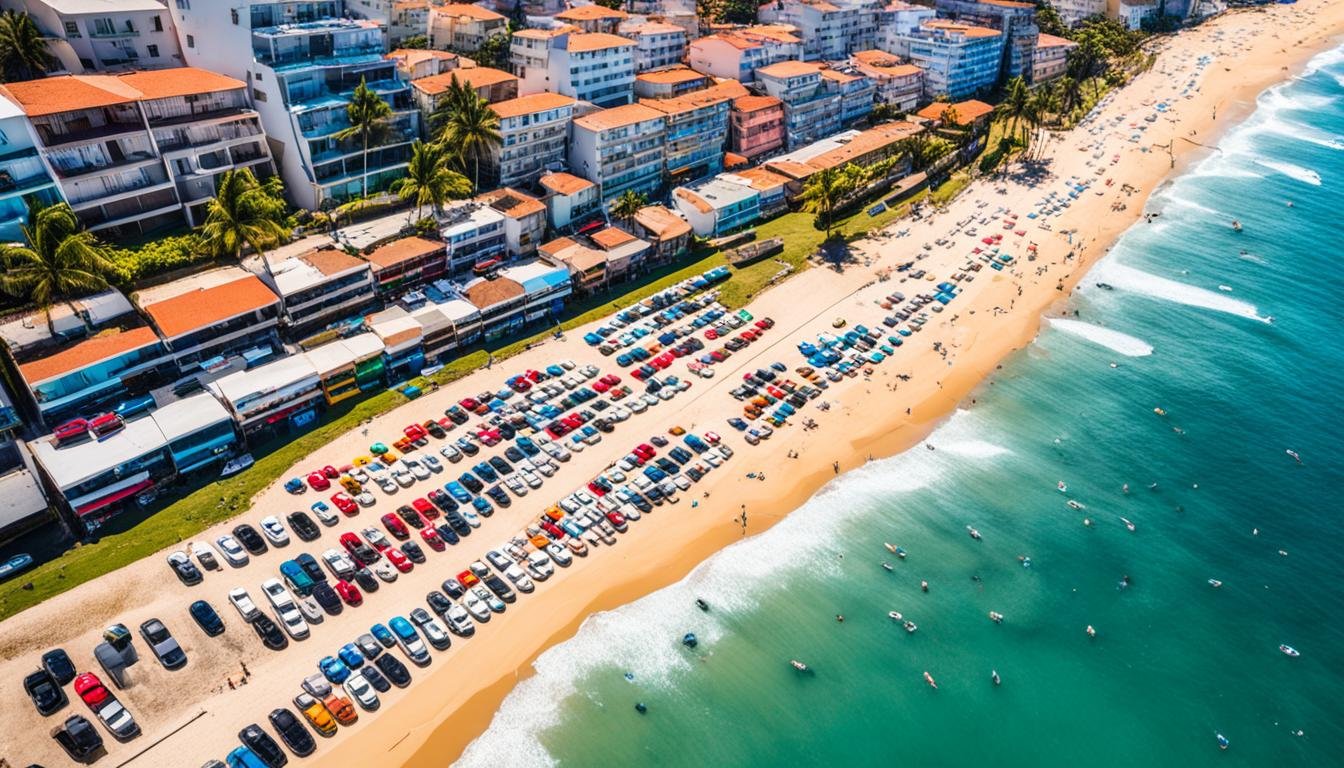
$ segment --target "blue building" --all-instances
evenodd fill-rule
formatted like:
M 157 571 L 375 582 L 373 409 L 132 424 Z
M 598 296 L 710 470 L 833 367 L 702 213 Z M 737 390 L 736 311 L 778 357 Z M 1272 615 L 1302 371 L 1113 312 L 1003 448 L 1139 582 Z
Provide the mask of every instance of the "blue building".
M 18 242 L 23 240 L 22 227 L 28 220 L 30 198 L 45 206 L 62 201 L 58 186 L 37 151 L 24 110 L 7 99 L 0 96 L 0 242 Z
M 967 98 L 992 88 L 998 81 L 1003 54 L 1004 38 L 999 30 L 939 19 L 927 21 L 899 39 L 906 50 L 896 52 L 907 56 L 912 63 L 925 70 L 925 97 L 931 100 L 943 95 L 954 101 Z

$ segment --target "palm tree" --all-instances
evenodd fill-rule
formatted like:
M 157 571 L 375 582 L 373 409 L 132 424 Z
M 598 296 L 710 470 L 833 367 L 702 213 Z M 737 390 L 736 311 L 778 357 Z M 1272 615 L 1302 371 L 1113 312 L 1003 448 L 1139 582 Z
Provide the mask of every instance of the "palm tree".
M 815 213 L 824 225 L 827 239 L 831 238 L 834 208 L 840 203 L 848 192 L 845 175 L 833 166 L 817 172 L 808 179 L 804 187 L 802 197 L 806 209 Z
M 363 169 L 361 177 L 362 185 L 362 196 L 367 197 L 368 193 L 367 168 L 367 160 L 370 143 L 380 143 L 387 135 L 390 129 L 389 122 L 392 112 L 390 105 L 367 86 L 366 79 L 362 77 L 347 106 L 347 115 L 351 125 L 333 135 L 337 141 L 358 137 L 362 141 L 363 149 L 362 153 Z
M 42 34 L 27 12 L 7 10 L 0 14 L 0 71 L 7 82 L 33 79 L 43 76 L 55 61 Z
M 493 149 L 502 145 L 502 137 L 499 131 L 499 118 L 487 101 L 467 85 L 454 89 L 457 79 L 453 76 L 448 97 L 435 115 L 440 116 L 438 140 L 452 149 L 459 155 L 465 171 L 465 163 L 469 160 L 474 161 L 473 185 L 478 191 L 480 186 L 480 166 L 482 158 L 488 156 Z
M 646 194 L 630 190 L 626 190 L 609 204 L 609 210 L 611 215 L 624 222 L 629 227 L 631 222 L 639 210 L 648 204 L 648 198 Z
M 116 268 L 110 258 L 108 248 L 91 233 L 83 229 L 77 217 L 67 203 L 62 203 L 36 210 L 23 230 L 28 245 L 9 244 L 0 246 L 0 263 L 5 268 L 0 277 L 0 289 L 9 295 L 30 299 L 44 312 L 50 332 L 55 333 L 50 310 L 54 302 L 108 288 L 106 276 Z
M 471 184 L 465 176 L 447 167 L 448 152 L 443 145 L 436 143 L 425 143 L 417 139 L 413 144 L 409 163 L 404 176 L 393 183 L 392 190 L 404 200 L 415 200 L 415 216 L 418 221 L 424 205 L 431 205 L 436 215 L 446 201 L 467 198 L 471 192 Z
M 450 80 L 447 88 L 440 97 L 434 110 L 429 117 L 431 136 L 436 140 L 442 140 L 444 131 L 453 118 L 454 114 L 474 104 L 480 97 L 468 83 L 459 80 L 455 73 L 450 75 Z
M 249 168 L 220 173 L 215 196 L 208 203 L 206 220 L 200 232 L 202 246 L 215 257 L 240 258 L 245 246 L 250 247 L 259 255 L 268 247 L 287 239 L 289 232 L 284 226 L 285 206 L 281 193 L 279 178 L 273 177 L 263 184 L 257 180 Z
M 1008 81 L 1005 88 L 1005 95 L 1003 100 L 998 106 L 998 110 L 1002 118 L 1007 122 L 1008 135 L 1015 140 L 1018 138 L 1020 122 L 1024 119 L 1028 118 L 1030 110 L 1030 92 L 1021 76 L 1017 76 Z

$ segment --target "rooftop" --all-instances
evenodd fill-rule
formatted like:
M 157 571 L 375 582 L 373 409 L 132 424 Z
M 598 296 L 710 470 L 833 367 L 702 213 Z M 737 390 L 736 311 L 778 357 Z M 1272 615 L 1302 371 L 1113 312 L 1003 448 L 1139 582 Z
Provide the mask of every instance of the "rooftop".
M 98 108 L 141 101 L 244 88 L 245 84 L 241 81 L 194 67 L 179 67 L 143 72 L 134 72 L 117 75 L 66 75 L 4 84 L 0 89 L 31 118 L 77 110 Z
M 570 8 L 555 14 L 554 18 L 566 21 L 580 21 L 610 19 L 619 20 L 628 18 L 628 14 L 622 11 L 608 8 L 595 4 Z
M 510 118 L 575 105 L 575 99 L 558 94 L 547 92 L 542 92 L 494 103 L 491 108 L 501 119 Z
M 579 244 L 576 241 L 568 237 L 558 237 L 539 246 L 539 251 L 544 254 L 554 256 L 564 250 Z
M 135 311 L 129 300 L 116 289 L 109 289 L 98 294 L 56 303 L 50 309 L 50 328 L 46 315 L 38 310 L 12 319 L 0 326 L 0 337 L 13 351 L 20 351 L 52 340 L 53 326 L 58 342 L 63 335 L 83 332 L 87 324 L 96 327 Z
M 1071 40 L 1056 36 L 1043 33 L 1038 35 L 1036 43 L 1036 48 L 1049 48 L 1058 47 L 1071 48 L 1078 47 L 1079 44 Z
M 686 31 L 682 26 L 656 21 L 649 21 L 644 23 L 622 25 L 619 30 L 622 35 L 628 35 L 632 36 L 679 33 L 685 35 Z
M 788 177 L 772 171 L 764 167 L 754 167 L 723 174 L 720 176 L 731 181 L 742 183 L 758 191 L 770 190 L 789 183 L 792 180 Z
M 590 188 L 595 188 L 595 183 L 572 174 L 563 172 L 557 172 L 544 175 L 539 179 L 539 184 L 546 189 L 559 195 L 571 196 Z
M 457 60 L 459 55 L 450 52 L 427 49 L 409 49 L 403 48 L 394 50 L 385 55 L 385 59 L 394 59 L 403 60 L 406 64 L 411 66 L 430 59 Z
M 636 76 L 637 81 L 660 84 L 677 84 L 699 80 L 707 80 L 708 76 L 683 66 L 677 66 L 671 68 L 641 73 Z
M 41 383 L 137 349 L 156 344 L 159 338 L 152 328 L 142 326 L 126 330 L 111 329 L 78 342 L 53 354 L 18 365 L 22 378 L 32 387 Z
M 776 78 L 789 78 L 816 74 L 823 68 L 820 64 L 798 61 L 783 61 L 756 69 L 756 74 Z
M 466 17 L 479 21 L 505 21 L 506 17 L 500 14 L 480 6 L 468 4 L 446 4 L 439 6 L 434 6 L 433 11 L 439 15 Z
M 845 72 L 830 68 L 825 68 L 820 71 L 820 75 L 824 78 L 841 83 L 846 83 L 864 79 L 863 75 Z
M 306 355 L 292 355 L 246 370 L 234 372 L 209 384 L 209 388 L 228 402 L 237 404 L 253 397 L 282 389 L 318 377 L 317 370 Z
M 95 13 L 145 11 L 164 11 L 164 4 L 159 0 L 43 0 L 44 4 L 63 15 L 75 15 Z
M 364 256 L 367 261 L 379 269 L 387 268 L 403 262 L 438 253 L 446 255 L 446 248 L 444 242 L 418 237 L 406 237 L 383 244 Z
M 478 195 L 477 199 L 488 204 L 492 208 L 510 218 L 518 219 L 526 216 L 544 214 L 546 208 L 542 202 L 535 197 L 511 188 L 500 188 Z
M 479 279 L 467 285 L 463 292 L 464 296 L 474 305 L 483 310 L 489 307 L 509 300 L 524 295 L 525 291 L 521 283 L 505 277 L 498 277 L 494 279 Z
M 655 205 L 642 207 L 635 215 L 635 221 L 646 230 L 660 239 L 672 239 L 690 233 L 691 229 L 689 223 L 664 206 Z
M 662 119 L 663 113 L 642 104 L 629 104 L 608 109 L 598 110 L 574 121 L 575 126 L 594 131 L 603 131 L 637 124 L 643 122 Z
M 665 99 L 639 99 L 640 104 L 667 114 L 677 114 L 691 111 L 705 107 L 724 103 L 749 94 L 745 87 L 735 80 L 727 80 L 708 88 Z
M 615 226 L 609 226 L 589 236 L 594 243 L 604 250 L 610 250 L 637 239 L 635 236 Z
M 879 125 L 863 131 L 843 142 L 840 146 L 828 149 L 807 160 L 807 164 L 819 170 L 832 167 L 842 166 L 871 152 L 890 145 L 921 132 L 923 128 L 912 123 L 899 121 Z
M 777 107 L 782 107 L 782 101 L 776 97 L 763 95 L 748 95 L 735 98 L 733 102 L 733 109 L 744 112 L 748 112 Z
M 635 45 L 634 41 L 620 36 L 604 33 L 573 33 L 568 36 L 567 50 L 571 52 L 585 52 L 622 47 L 631 47 Z
M 851 58 L 856 64 L 873 71 L 880 76 L 898 77 L 918 74 L 922 72 L 921 68 L 913 64 L 902 62 L 901 58 L 881 50 L 874 49 L 852 53 Z
M 413 88 L 431 96 L 436 96 L 447 91 L 453 81 L 467 85 L 476 90 L 511 81 L 517 81 L 517 77 L 508 72 L 488 67 L 473 67 L 454 70 L 410 81 Z
M 166 339 L 177 337 L 215 324 L 239 315 L 278 303 L 278 297 L 255 276 L 249 273 L 242 277 L 210 286 L 199 286 L 170 298 L 149 302 L 142 292 L 138 298 L 141 308 L 151 319 Z
M 1000 31 L 995 29 L 971 25 L 943 19 L 929 19 L 922 24 L 923 28 L 937 29 L 952 33 L 959 33 L 968 38 L 978 38 L 997 37 L 1001 35 Z
M 596 267 L 605 265 L 609 257 L 606 252 L 580 244 L 571 241 L 571 245 L 558 251 L 554 256 L 569 266 L 575 272 L 583 273 Z
M 966 125 L 992 113 L 994 108 L 990 105 L 976 100 L 969 100 L 952 104 L 937 102 L 929 105 L 917 112 L 917 116 L 931 120 L 942 120 L 945 113 L 949 108 L 954 110 L 957 125 Z
M 90 440 L 57 448 L 51 435 L 29 442 L 33 453 L 58 488 L 70 488 L 107 471 L 165 446 L 167 440 L 153 417 L 128 420 L 123 428 L 100 440 Z M 129 484 L 137 481 L 138 473 L 120 479 Z
M 274 277 L 277 291 L 284 297 L 321 284 L 327 280 L 366 267 L 365 262 L 350 255 L 333 245 L 327 244 L 301 253 L 276 259 L 273 254 L 266 254 L 270 272 Z

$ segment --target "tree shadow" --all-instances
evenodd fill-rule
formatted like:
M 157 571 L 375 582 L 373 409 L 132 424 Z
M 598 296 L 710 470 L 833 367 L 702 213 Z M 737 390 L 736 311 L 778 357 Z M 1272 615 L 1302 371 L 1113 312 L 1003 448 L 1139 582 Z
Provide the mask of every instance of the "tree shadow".
M 854 264 L 858 262 L 847 240 L 836 232 L 818 246 L 816 254 L 821 263 L 829 267 L 838 273 L 842 273 L 847 265 Z

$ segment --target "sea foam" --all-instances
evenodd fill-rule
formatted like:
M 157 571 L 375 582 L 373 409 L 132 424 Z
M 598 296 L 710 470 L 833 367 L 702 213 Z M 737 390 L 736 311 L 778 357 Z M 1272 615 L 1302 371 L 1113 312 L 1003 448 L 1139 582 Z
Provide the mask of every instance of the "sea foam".
M 1259 159 L 1255 162 L 1264 167 L 1271 169 L 1296 180 L 1314 186 L 1321 186 L 1322 182 L 1321 176 L 1315 171 L 1290 163 Z
M 1106 259 L 1098 265 L 1092 274 L 1099 281 L 1108 283 L 1117 289 L 1195 307 L 1218 311 L 1269 323 L 1269 318 L 1260 316 L 1254 305 L 1219 293 L 1165 278 Z
M 1128 357 L 1141 357 L 1151 355 L 1154 348 L 1142 339 L 1108 328 L 1080 321 L 1061 318 L 1053 318 L 1049 320 L 1050 326 L 1069 335 L 1084 339 Z

